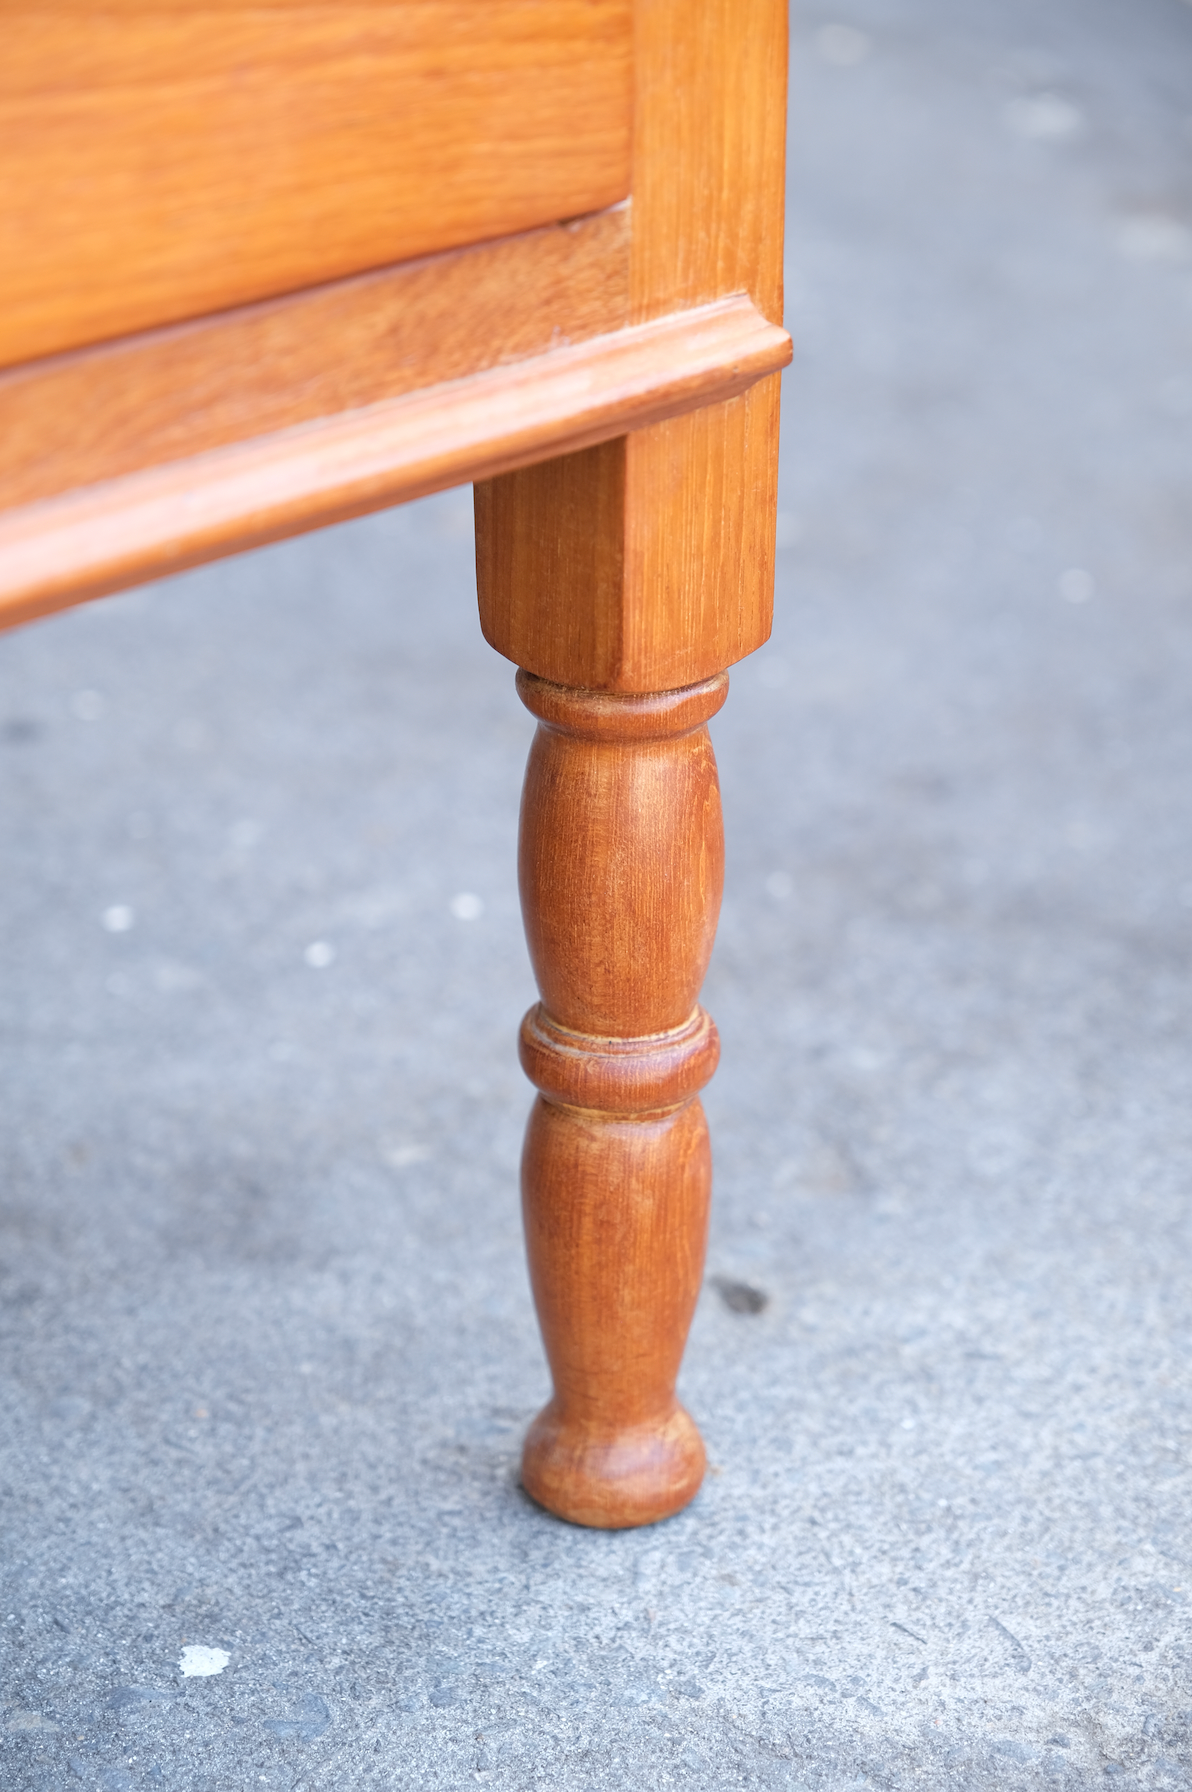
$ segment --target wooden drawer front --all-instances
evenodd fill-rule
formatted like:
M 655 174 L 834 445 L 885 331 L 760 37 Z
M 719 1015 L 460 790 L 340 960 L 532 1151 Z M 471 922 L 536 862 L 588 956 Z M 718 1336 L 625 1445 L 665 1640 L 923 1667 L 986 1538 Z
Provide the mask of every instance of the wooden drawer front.
M 112 0 L 4 8 L 0 62 L 0 366 L 607 207 L 627 195 L 630 183 L 631 25 L 629 0 L 382 0 L 311 4 Z

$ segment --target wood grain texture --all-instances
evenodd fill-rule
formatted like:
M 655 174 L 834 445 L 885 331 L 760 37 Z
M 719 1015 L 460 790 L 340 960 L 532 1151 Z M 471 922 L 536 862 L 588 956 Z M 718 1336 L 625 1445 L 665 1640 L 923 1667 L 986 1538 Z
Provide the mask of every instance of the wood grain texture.
M 620 328 L 628 319 L 630 209 L 620 206 L 592 216 L 409 263 L 112 343 L 41 360 L 0 373 L 0 510 L 458 378 Z
M 702 1278 L 711 1172 L 707 1130 L 697 1093 L 715 1069 L 718 1047 L 714 1025 L 696 1003 L 713 941 L 724 877 L 718 779 L 706 722 L 726 697 L 725 675 L 683 691 L 625 697 L 569 690 L 520 672 L 518 690 L 538 721 L 523 797 L 519 876 L 530 953 L 542 999 L 522 1023 L 521 1062 L 541 1092 L 530 1117 L 523 1163 L 523 1202 L 531 1277 L 555 1395 L 530 1429 L 523 1458 L 523 1484 L 537 1501 L 574 1522 L 609 1528 L 652 1522 L 686 1505 L 700 1486 L 706 1461 L 698 1430 L 675 1396 L 675 1382 Z
M 532 1287 L 555 1392 L 526 1435 L 521 1480 L 533 1499 L 563 1519 L 598 1528 L 624 1528 L 668 1517 L 690 1502 L 702 1483 L 707 1459 L 697 1426 L 673 1392 L 702 1279 L 711 1183 L 711 1158 L 706 1122 L 698 1100 L 670 1114 L 618 1119 L 565 1109 L 540 1098 L 531 1114 L 523 1160 L 523 1214 Z
M 44 357 L 0 386 L 17 431 L 0 473 L 23 501 L 0 519 L 0 622 L 13 620 L 474 478 L 482 622 L 492 643 L 523 666 L 518 689 L 538 718 L 523 806 L 519 879 L 540 1000 L 522 1024 L 521 1060 L 538 1090 L 522 1162 L 527 1249 L 555 1394 L 526 1438 L 522 1477 L 532 1496 L 563 1517 L 604 1528 L 645 1523 L 680 1509 L 701 1484 L 704 1446 L 674 1387 L 702 1275 L 712 1164 L 698 1094 L 717 1064 L 717 1030 L 697 1002 L 720 906 L 723 854 L 717 773 L 706 726 L 728 686 L 723 669 L 767 638 L 772 580 L 779 370 L 791 351 L 780 321 L 786 0 L 162 0 L 65 0 L 7 10 L 0 88 L 0 240 L 0 361 Z M 633 186 L 632 214 L 535 235 L 533 250 L 492 243 L 420 270 L 388 265 L 615 205 Z M 203 321 L 88 353 L 59 351 L 199 316 Z M 584 341 L 558 342 L 561 283 Z M 587 230 L 622 233 L 584 263 Z
M 53 6 L 6 5 L 0 61 L 0 365 L 24 360 L 605 207 L 629 191 L 631 116 L 631 11 L 629 0 L 258 0 L 111 0 L 57 0 Z
M 11 510 L 0 518 L 0 623 L 14 623 L 195 564 L 595 442 L 743 389 L 787 358 L 789 340 L 742 298 L 665 318 L 392 400 Z
M 788 28 L 786 0 L 635 0 L 635 127 L 633 177 L 635 225 L 631 280 L 633 316 L 639 320 L 726 293 L 745 290 L 770 321 L 781 322 Z
M 704 721 L 724 696 L 724 669 L 769 635 L 776 500 L 778 381 L 773 376 L 708 407 L 476 486 L 477 566 L 482 625 L 491 644 L 520 664 L 519 689 L 540 721 L 526 777 L 520 871 L 527 935 L 543 1001 L 522 1023 L 521 1062 L 540 1093 L 529 1122 L 523 1166 L 523 1201 L 531 1276 L 555 1392 L 525 1440 L 523 1484 L 546 1507 L 577 1522 L 605 1527 L 651 1522 L 691 1499 L 704 1471 L 703 1443 L 673 1389 L 701 1276 L 712 1167 L 698 1091 L 716 1066 L 716 1030 L 696 1004 L 718 914 L 722 856 L 718 788 Z M 786 0 L 636 0 L 632 317 L 642 319 L 742 292 L 778 327 L 781 309 Z
M 477 497 L 477 553 L 482 625 L 491 644 L 516 663 L 563 683 L 617 691 L 645 691 L 690 683 L 742 658 L 769 637 L 772 604 L 779 382 L 759 382 L 745 397 L 641 432 L 575 470 L 541 466 L 499 479 Z M 775 324 L 781 317 L 786 48 L 786 0 L 637 0 L 636 21 L 631 315 L 644 318 L 734 291 L 747 293 Z M 576 493 L 586 477 L 600 497 L 593 510 Z
M 576 455 L 528 467 L 475 487 L 477 578 L 482 629 L 495 649 L 546 678 L 612 692 L 674 688 L 734 664 L 769 636 L 777 491 L 778 381 L 771 377 L 742 396 Z

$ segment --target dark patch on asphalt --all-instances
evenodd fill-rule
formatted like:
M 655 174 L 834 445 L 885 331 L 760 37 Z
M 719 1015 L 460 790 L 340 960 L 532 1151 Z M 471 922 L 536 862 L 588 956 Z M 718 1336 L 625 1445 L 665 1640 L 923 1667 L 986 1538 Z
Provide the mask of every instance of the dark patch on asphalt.
M 717 1276 L 710 1278 L 711 1284 L 717 1291 L 726 1307 L 737 1314 L 758 1315 L 768 1306 L 770 1297 L 766 1292 L 747 1283 Z

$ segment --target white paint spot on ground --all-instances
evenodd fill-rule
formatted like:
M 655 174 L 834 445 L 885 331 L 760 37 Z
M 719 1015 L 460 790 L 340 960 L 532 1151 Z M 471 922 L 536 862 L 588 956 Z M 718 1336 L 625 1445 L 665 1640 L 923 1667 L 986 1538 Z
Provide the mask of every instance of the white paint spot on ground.
M 230 1660 L 230 1654 L 221 1648 L 197 1645 L 183 1647 L 178 1664 L 184 1677 L 209 1677 L 223 1672 Z
M 321 969 L 326 968 L 332 964 L 336 957 L 335 947 L 329 942 L 320 940 L 311 943 L 306 947 L 303 955 L 305 963 L 312 968 Z
M 90 689 L 84 689 L 75 693 L 71 699 L 70 706 L 73 713 L 79 720 L 92 721 L 99 719 L 104 713 L 106 706 L 103 696 L 97 691 Z
M 1095 583 L 1090 573 L 1084 568 L 1069 568 L 1062 573 L 1058 582 L 1059 595 L 1067 602 L 1074 605 L 1084 604 L 1091 600 L 1095 591 Z
M 854 27 L 840 23 L 829 23 L 820 27 L 815 38 L 817 51 L 823 60 L 834 66 L 841 67 L 855 66 L 868 56 L 872 47 L 871 40 L 866 33 Z
M 101 917 L 102 926 L 109 932 L 114 934 L 125 933 L 133 927 L 135 918 L 133 909 L 125 904 L 114 904 L 105 909 Z
M 1041 92 L 1034 95 L 1020 97 L 1008 103 L 1003 114 L 1007 127 L 1020 137 L 1038 141 L 1060 141 L 1074 137 L 1084 126 L 1083 116 L 1077 107 L 1061 96 L 1052 92 Z
M 462 921 L 471 921 L 477 919 L 483 914 L 484 904 L 481 898 L 473 892 L 461 892 L 452 897 L 450 903 L 450 911 L 455 918 Z

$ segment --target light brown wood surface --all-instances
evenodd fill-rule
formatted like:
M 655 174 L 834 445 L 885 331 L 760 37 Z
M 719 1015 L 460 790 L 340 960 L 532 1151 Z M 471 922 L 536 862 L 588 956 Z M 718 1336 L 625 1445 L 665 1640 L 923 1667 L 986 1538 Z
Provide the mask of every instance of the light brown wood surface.
M 782 321 L 783 224 L 788 26 L 786 0 L 637 0 L 635 7 L 633 189 L 636 222 L 630 279 L 633 317 L 640 320 L 731 292 L 746 291 L 770 321 Z
M 627 0 L 208 0 L 56 0 L 53 5 L 9 4 L 0 13 L 0 366 L 603 208 L 627 196 L 630 182 L 632 20 Z
M 542 1094 L 531 1115 L 523 1164 L 523 1199 L 532 1285 L 554 1384 L 554 1397 L 529 1432 L 523 1462 L 523 1484 L 539 1503 L 575 1522 L 610 1528 L 654 1521 L 686 1504 L 701 1483 L 705 1458 L 697 1429 L 674 1395 L 676 1378 L 702 1275 L 712 1168 L 707 1130 L 697 1093 L 716 1067 L 718 1037 L 696 1001 L 713 941 L 723 878 L 723 846 L 716 766 L 706 725 L 727 694 L 724 676 L 688 690 L 644 697 L 575 692 L 521 673 L 518 690 L 538 721 L 523 798 L 519 875 L 529 948 L 542 999 L 522 1025 L 522 1063 Z
M 233 552 L 360 514 L 594 441 L 739 391 L 789 358 L 789 340 L 742 297 L 664 318 L 379 404 L 327 418 L 9 511 L 0 517 L 0 624 L 16 622 Z
M 492 646 L 551 680 L 611 691 L 645 691 L 676 687 L 737 662 L 769 637 L 776 502 L 777 383 L 768 379 L 744 397 L 633 434 L 577 457 L 537 464 L 476 487 L 477 570 L 482 628 Z
M 628 321 L 631 212 L 623 205 L 588 217 L 407 263 L 107 344 L 42 359 L 0 373 L 0 510 L 460 378 L 621 328 Z
M 564 683 L 628 692 L 671 688 L 703 678 L 744 656 L 768 638 L 772 601 L 778 410 L 778 381 L 767 381 L 741 399 L 635 434 L 623 451 L 605 450 L 599 474 L 600 524 L 585 504 L 558 495 L 575 487 L 575 475 L 547 465 L 499 480 L 477 497 L 481 623 L 491 644 L 517 664 Z M 641 319 L 736 291 L 747 292 L 764 316 L 780 323 L 787 23 L 785 0 L 640 0 L 635 9 L 635 123 L 630 315 Z M 611 479 L 620 482 L 617 528 L 605 528 Z

